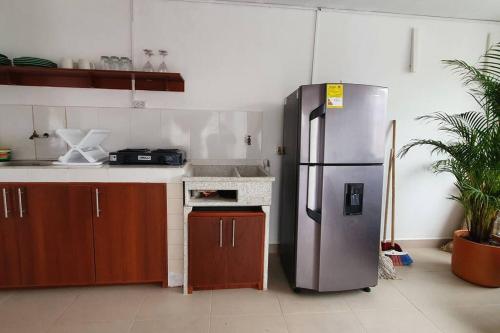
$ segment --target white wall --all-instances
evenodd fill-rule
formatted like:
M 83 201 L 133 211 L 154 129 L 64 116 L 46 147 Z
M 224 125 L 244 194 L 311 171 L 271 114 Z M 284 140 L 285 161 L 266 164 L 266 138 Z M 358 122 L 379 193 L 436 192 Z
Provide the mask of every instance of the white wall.
M 153 109 L 141 112 L 131 108 L 91 107 L 23 105 L 0 105 L 0 146 L 12 148 L 12 158 L 18 160 L 54 160 L 66 152 L 67 148 L 63 140 L 57 137 L 54 130 L 62 128 L 78 128 L 86 130 L 94 128 L 108 129 L 112 133 L 101 145 L 110 152 L 126 148 L 177 148 L 185 150 L 187 158 L 192 161 L 217 160 L 227 161 L 232 160 L 243 160 L 258 164 L 262 164 L 262 112 L 244 112 L 238 111 L 230 112 Z M 35 130 L 40 137 L 33 140 L 27 140 Z M 251 142 L 247 145 L 246 138 L 249 134 Z M 45 138 L 43 134 L 49 134 L 49 138 Z
M 224 111 L 263 111 L 262 158 L 270 158 L 274 175 L 280 174 L 280 157 L 275 154 L 276 146 L 281 143 L 282 99 L 301 84 L 309 84 L 313 51 L 315 11 L 276 7 L 199 3 L 158 0 L 135 1 L 134 15 L 133 54 L 138 65 L 144 62 L 141 49 L 146 48 L 166 48 L 170 53 L 167 64 L 171 70 L 181 72 L 186 81 L 186 93 L 158 92 L 138 92 L 136 97 L 146 100 L 148 106 L 178 112 L 189 110 L 199 112 Z M 500 24 L 404 16 L 337 12 L 320 12 L 316 61 L 315 82 L 338 81 L 384 85 L 390 87 L 389 118 L 399 119 L 398 147 L 414 137 L 435 135 L 430 128 L 413 121 L 414 116 L 438 110 L 458 112 L 473 106 L 456 78 L 440 65 L 440 59 L 457 58 L 473 61 L 484 51 L 487 32 L 500 35 Z M 129 55 L 131 51 L 130 32 L 130 8 L 128 2 L 120 0 L 91 0 L 81 1 L 47 0 L 42 2 L 33 0 L 0 0 L 0 30 L 10 32 L 0 37 L 0 52 L 11 56 L 32 55 L 57 60 L 62 56 L 83 57 L 98 60 L 100 55 Z M 448 237 L 454 223 L 458 223 L 460 212 L 445 198 L 452 189 L 452 180 L 447 177 L 436 177 L 425 169 L 430 160 L 425 150 L 419 150 L 398 162 L 397 190 L 398 194 L 397 238 L 431 238 Z M 64 106 L 129 107 L 131 94 L 123 91 L 83 89 L 12 87 L 2 86 L 0 90 L 0 104 L 27 104 Z M 419 28 L 419 54 L 417 73 L 408 73 L 410 27 Z M 271 243 L 277 242 L 278 177 L 274 192 L 275 205 L 271 217 Z M 138 119 L 150 110 L 132 110 Z
M 436 136 L 435 127 L 414 120 L 417 116 L 432 112 L 441 111 L 456 113 L 475 108 L 472 98 L 467 94 L 456 75 L 440 63 L 441 59 L 461 59 L 474 63 L 485 50 L 488 31 L 495 40 L 500 41 L 500 25 L 496 24 L 400 16 L 357 14 L 326 11 L 320 13 L 319 42 L 315 82 L 339 81 L 389 86 L 388 119 L 396 119 L 398 127 L 397 136 L 397 149 L 413 138 L 422 138 Z M 422 148 L 411 152 L 403 159 L 397 161 L 396 191 L 397 195 L 396 237 L 409 239 L 450 237 L 452 229 L 460 223 L 461 213 L 456 204 L 445 198 L 454 190 L 452 177 L 445 175 L 434 176 L 428 169 L 430 159 L 429 150 Z M 411 27 L 418 30 L 418 47 L 417 68 L 415 73 L 409 73 Z

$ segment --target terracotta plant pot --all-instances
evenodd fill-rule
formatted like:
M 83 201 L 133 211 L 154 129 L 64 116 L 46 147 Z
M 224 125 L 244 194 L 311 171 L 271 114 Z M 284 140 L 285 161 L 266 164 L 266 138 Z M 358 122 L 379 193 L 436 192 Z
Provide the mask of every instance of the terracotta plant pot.
M 481 286 L 490 287 L 500 287 L 500 247 L 477 243 L 471 241 L 465 238 L 468 234 L 468 230 L 459 230 L 454 233 L 453 243 L 452 264 L 452 272 L 457 276 L 467 281 Z

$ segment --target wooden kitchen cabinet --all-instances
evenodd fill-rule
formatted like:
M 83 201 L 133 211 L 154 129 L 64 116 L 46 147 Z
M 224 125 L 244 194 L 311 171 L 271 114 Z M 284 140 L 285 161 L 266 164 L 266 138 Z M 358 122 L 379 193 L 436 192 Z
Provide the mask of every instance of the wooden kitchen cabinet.
M 194 290 L 211 289 L 238 288 L 251 287 L 259 289 L 263 288 L 264 237 L 265 227 L 265 216 L 263 212 L 257 211 L 195 211 L 189 214 L 188 227 L 188 256 L 189 260 L 188 271 L 188 293 Z
M 31 183 L 29 184 L 16 184 L 14 194 L 18 221 L 17 225 L 18 231 L 22 276 L 22 285 L 27 286 L 51 286 L 77 284 L 92 284 L 95 279 L 93 243 L 92 211 L 90 185 L 71 185 L 63 183 Z
M 79 285 L 148 282 L 161 282 L 165 287 L 167 282 L 166 261 L 166 184 L 115 183 L 111 184 L 71 183 L 10 183 L 0 185 L 0 288 L 17 287 Z
M 21 267 L 18 244 L 17 221 L 13 207 L 12 193 L 14 192 L 13 187 L 9 184 L 2 183 L 0 186 L 0 248 L 0 286 L 12 287 L 21 285 Z
M 189 272 L 189 285 L 201 289 L 209 289 L 224 288 L 226 283 L 226 248 L 223 241 L 228 238 L 224 236 L 224 222 L 222 218 L 216 215 L 203 215 L 192 213 L 189 217 L 189 264 L 188 268 Z
M 107 283 L 154 282 L 162 282 L 166 287 L 166 189 L 164 184 L 137 184 L 107 183 L 95 185 L 92 192 L 94 229 L 96 275 L 96 282 L 100 284 Z
M 264 245 L 264 213 L 256 214 L 242 215 L 226 218 L 227 231 L 231 233 L 230 238 L 232 242 L 228 245 L 227 258 L 227 283 L 228 287 L 235 288 L 251 286 L 262 289 Z

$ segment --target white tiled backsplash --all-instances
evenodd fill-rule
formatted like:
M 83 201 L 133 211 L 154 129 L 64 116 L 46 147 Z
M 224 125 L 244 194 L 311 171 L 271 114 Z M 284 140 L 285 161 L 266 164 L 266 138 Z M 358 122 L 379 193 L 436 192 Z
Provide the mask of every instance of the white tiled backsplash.
M 186 151 L 189 159 L 261 159 L 262 145 L 262 112 L 244 112 L 148 109 L 77 107 L 62 107 L 19 105 L 0 105 L 0 147 L 7 147 L 13 149 L 13 159 L 55 159 L 66 151 L 67 147 L 53 132 L 59 128 L 78 128 L 82 129 L 99 128 L 111 130 L 111 134 L 102 145 L 109 151 L 127 148 L 143 147 L 150 148 L 181 148 Z M 45 132 L 51 137 L 28 140 L 34 129 L 42 137 Z M 251 135 L 251 145 L 247 145 L 245 139 L 247 135 Z

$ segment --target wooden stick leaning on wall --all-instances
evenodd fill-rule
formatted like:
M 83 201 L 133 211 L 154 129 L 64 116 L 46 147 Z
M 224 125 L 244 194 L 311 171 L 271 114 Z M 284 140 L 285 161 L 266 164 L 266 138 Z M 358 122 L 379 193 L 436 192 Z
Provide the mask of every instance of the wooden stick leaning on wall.
M 391 177 L 391 246 L 395 249 L 395 175 L 396 171 L 395 158 L 396 144 L 395 146 L 396 136 L 396 120 L 392 120 L 392 142 L 391 157 L 390 155 L 391 161 L 392 170 Z
M 391 182 L 392 164 L 392 156 L 393 152 L 391 147 L 388 163 L 389 162 L 387 174 L 386 188 L 385 201 L 384 219 L 383 236 L 382 245 L 386 243 L 387 237 L 386 239 L 387 230 L 388 214 L 389 206 L 390 186 Z
M 390 159 L 391 167 L 391 235 L 391 240 L 390 245 L 384 244 L 382 246 L 383 250 L 385 248 L 384 254 L 390 258 L 395 266 L 402 266 L 411 265 L 413 261 L 407 252 L 402 250 L 399 244 L 395 243 L 395 188 L 396 160 L 396 146 L 395 142 L 396 138 L 396 120 L 392 120 L 392 146 Z

